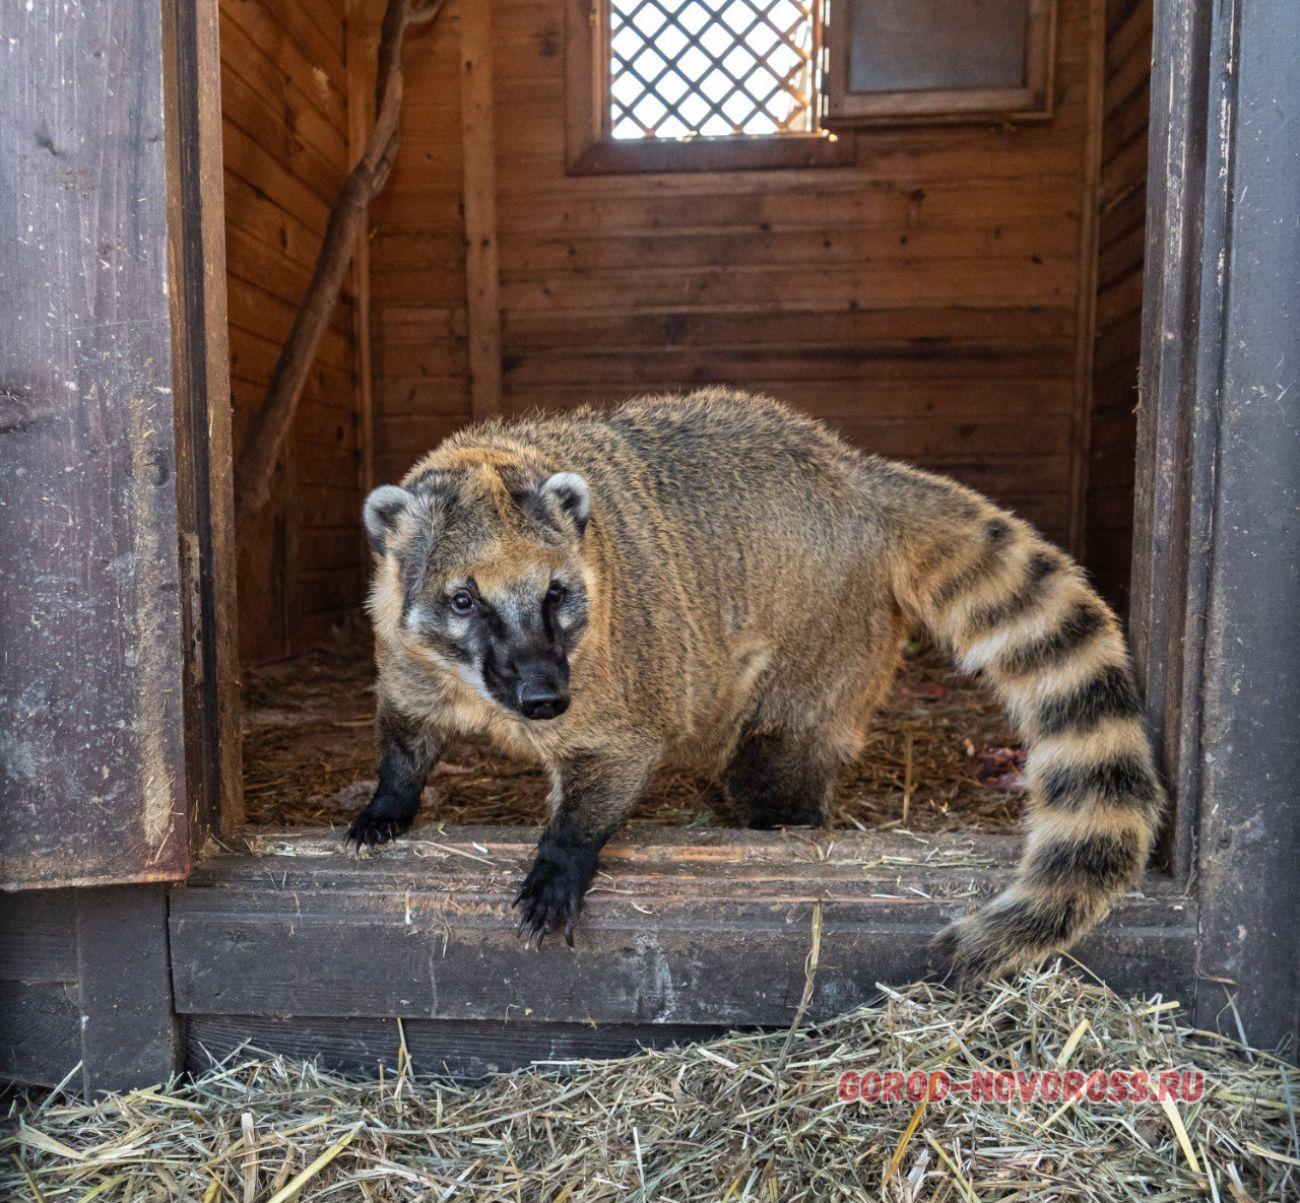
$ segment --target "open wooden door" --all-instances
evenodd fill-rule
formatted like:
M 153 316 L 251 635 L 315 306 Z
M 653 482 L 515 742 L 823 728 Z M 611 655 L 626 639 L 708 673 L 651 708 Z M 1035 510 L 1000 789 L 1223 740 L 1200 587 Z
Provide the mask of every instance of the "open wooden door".
M 216 0 L 165 0 L 159 5 L 86 0 L 75 5 L 14 5 L 6 13 L 0 132 L 0 887 L 21 893 L 0 905 L 0 1072 L 25 1081 L 58 1082 L 79 1062 L 87 1090 L 133 1086 L 166 1078 L 177 1066 L 163 883 L 183 879 L 229 788 L 238 789 L 230 559 L 229 414 L 220 177 L 221 162 Z
M 208 435 L 211 388 L 210 363 L 224 373 L 224 329 L 214 347 L 206 335 L 225 314 L 205 314 L 209 279 L 224 282 L 220 248 L 203 245 L 201 86 L 206 55 L 215 67 L 215 5 L 93 3 L 16 7 L 6 28 L 9 52 L 0 83 L 0 352 L 0 880 L 6 889 L 177 880 L 188 872 L 192 825 L 207 820 L 198 795 L 217 792 L 213 704 L 212 576 L 203 561 L 213 542 L 213 506 L 225 481 L 212 481 Z

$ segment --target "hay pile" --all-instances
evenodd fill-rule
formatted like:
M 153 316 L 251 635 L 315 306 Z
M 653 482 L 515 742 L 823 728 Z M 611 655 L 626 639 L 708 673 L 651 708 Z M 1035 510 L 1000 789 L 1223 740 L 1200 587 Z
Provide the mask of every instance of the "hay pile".
M 136 1201 L 439 1200 L 782 1200 L 884 1199 L 963 1203 L 1021 1200 L 1296 1200 L 1300 1162 L 1292 1071 L 1278 1059 L 1178 1025 L 1173 1002 L 1130 1002 L 1058 968 L 964 998 L 919 984 L 833 1021 L 787 1033 L 746 1034 L 615 1062 L 573 1062 L 561 1072 L 515 1072 L 474 1087 L 421 1083 L 416 1065 L 389 1079 L 353 1084 L 302 1065 L 264 1059 L 216 1066 L 192 1084 L 120 1096 L 89 1107 L 58 1093 L 21 1102 L 0 1156 L 0 1198 L 10 1199 Z M 1206 1092 L 1198 1103 L 971 1103 L 950 1098 L 928 1104 L 843 1102 L 837 1088 L 844 1070 L 944 1068 L 957 1080 L 983 1070 L 1050 1069 L 1066 1065 L 1083 1070 L 1202 1070 Z
M 1020 749 L 998 704 L 969 680 L 959 677 L 935 650 L 914 644 L 903 659 L 893 693 L 873 725 L 863 757 L 840 773 L 832 829 L 1006 832 L 1017 827 L 1022 808 L 1016 772 Z M 345 826 L 373 793 L 375 764 L 371 652 L 368 631 L 359 618 L 306 655 L 248 672 L 244 692 L 245 803 L 249 823 L 271 826 Z M 465 742 L 449 749 L 427 792 L 421 820 L 470 825 L 521 825 L 544 822 L 547 782 L 537 767 L 506 760 L 481 744 Z M 634 817 L 671 826 L 718 822 L 710 806 L 710 784 L 686 773 L 664 772 L 656 777 Z

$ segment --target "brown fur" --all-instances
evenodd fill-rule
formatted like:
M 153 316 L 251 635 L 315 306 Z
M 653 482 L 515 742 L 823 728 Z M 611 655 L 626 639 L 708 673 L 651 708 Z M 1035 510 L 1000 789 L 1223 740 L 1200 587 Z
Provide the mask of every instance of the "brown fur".
M 539 933 L 572 921 L 600 845 L 621 824 L 654 766 L 688 763 L 718 775 L 733 810 L 755 825 L 815 820 L 823 813 L 836 766 L 859 752 L 865 727 L 888 689 L 906 632 L 920 623 L 997 692 L 1031 744 L 1028 842 L 1011 889 L 950 929 L 948 943 L 960 968 L 982 974 L 1013 968 L 1068 945 L 1102 916 L 1116 894 L 1135 880 L 1146 860 L 1162 805 L 1118 624 L 1072 563 L 1020 521 L 954 482 L 853 451 L 821 425 L 764 398 L 710 389 L 683 399 L 644 399 L 612 411 L 476 426 L 455 434 L 413 468 L 403 485 L 417 501 L 393 514 L 377 564 L 370 604 L 377 641 L 381 727 L 411 751 L 406 762 L 420 779 L 447 734 L 474 732 L 552 769 L 554 817 L 523 895 L 526 926 Z M 486 605 L 496 595 L 525 607 L 559 574 L 585 595 L 585 625 L 568 655 L 572 704 L 550 721 L 529 721 L 484 694 L 471 666 L 455 665 L 407 620 L 442 604 L 456 581 L 472 578 Z M 590 488 L 590 521 L 582 532 L 537 491 L 556 472 L 580 474 Z M 409 816 L 377 834 L 397 834 Z

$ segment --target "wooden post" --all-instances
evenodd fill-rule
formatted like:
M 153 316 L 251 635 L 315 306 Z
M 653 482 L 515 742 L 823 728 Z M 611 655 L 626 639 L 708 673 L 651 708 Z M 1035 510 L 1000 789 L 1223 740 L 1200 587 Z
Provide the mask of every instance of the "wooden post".
M 501 345 L 501 324 L 496 204 L 496 184 L 490 0 L 476 0 L 460 7 L 464 222 L 465 226 L 468 341 L 472 415 L 476 421 L 502 412 Z
M 1104 0 L 1089 0 L 1089 19 L 1086 104 L 1087 133 L 1084 146 L 1083 183 L 1081 190 L 1076 345 L 1074 372 L 1074 403 L 1070 445 L 1070 484 L 1069 543 L 1072 554 L 1081 560 L 1086 554 L 1086 523 L 1093 398 L 1093 370 L 1096 336 L 1101 169 L 1104 115 L 1106 17 Z
M 167 933 L 167 894 L 162 887 L 126 886 L 82 890 L 77 895 L 77 939 L 83 1086 L 88 1097 L 100 1091 L 118 1091 L 166 1081 L 179 1067 L 179 1047 L 172 998 Z
M 166 91 L 168 172 L 169 274 L 177 427 L 177 490 L 180 506 L 185 642 L 186 749 L 191 851 L 195 855 L 212 834 L 229 835 L 243 825 L 243 797 L 230 374 L 227 312 L 218 0 L 169 0 L 163 5 Z

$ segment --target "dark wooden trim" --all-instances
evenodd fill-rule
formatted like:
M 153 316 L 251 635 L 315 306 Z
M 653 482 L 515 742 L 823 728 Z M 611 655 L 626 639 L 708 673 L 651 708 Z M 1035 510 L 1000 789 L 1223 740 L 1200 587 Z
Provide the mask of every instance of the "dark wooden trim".
M 1158 0 L 1155 8 L 1148 172 L 1143 337 L 1139 382 L 1130 632 L 1165 778 L 1177 805 L 1162 848 L 1165 861 L 1181 876 L 1193 871 L 1193 838 L 1198 822 L 1202 757 L 1199 739 L 1203 687 L 1209 507 L 1218 437 L 1214 409 L 1198 401 L 1198 381 L 1217 360 L 1223 327 L 1212 315 L 1221 304 L 1210 265 L 1221 237 L 1221 221 L 1206 206 L 1206 137 L 1209 126 L 1207 42 L 1210 16 L 1207 5 Z
M 177 1009 L 186 1014 L 283 1015 L 657 1024 L 757 1025 L 789 1023 L 802 994 L 813 913 L 821 913 L 821 960 L 810 1015 L 835 1014 L 869 997 L 877 982 L 910 981 L 936 968 L 928 942 L 944 923 L 1007 880 L 1017 841 L 994 838 L 917 840 L 839 832 L 779 834 L 637 826 L 607 848 L 573 952 L 557 939 L 528 951 L 517 937 L 510 902 L 536 845 L 535 830 L 471 827 L 410 840 L 378 857 L 359 860 L 337 853 L 337 836 L 279 833 L 258 838 L 258 854 L 223 854 L 203 863 L 186 887 L 172 894 L 171 937 Z M 1083 960 L 1122 988 L 1176 990 L 1189 984 L 1195 911 L 1185 894 L 1154 877 L 1079 952 Z
M 992 119 L 1011 121 L 1046 120 L 1052 116 L 1055 48 L 1056 0 L 1028 0 L 1024 86 L 1017 88 L 936 89 L 870 93 L 854 92 L 848 88 L 852 6 L 849 2 L 831 3 L 827 36 L 827 69 L 825 78 L 826 126 L 831 129 L 920 121 L 924 122 L 985 121 Z
M 99 1092 L 133 1089 L 166 1080 L 179 1069 L 179 1048 L 169 969 L 166 890 L 157 886 L 123 886 L 81 890 L 77 894 L 77 935 L 83 1082 L 87 1097 Z
M 22 893 L 6 898 L 0 908 L 0 1077 L 24 1083 L 54 1085 L 66 1078 L 81 1059 L 75 892 L 68 890 L 41 890 Z
M 1296 622 L 1295 574 L 1300 558 L 1300 529 L 1295 519 L 1300 490 L 1300 442 L 1295 435 L 1300 389 L 1300 238 L 1296 223 L 1297 188 L 1300 184 L 1300 115 L 1293 104 L 1278 103 L 1280 81 L 1291 80 L 1300 50 L 1300 8 L 1231 2 L 1193 5 L 1207 19 L 1188 48 L 1205 63 L 1206 113 L 1198 339 L 1195 364 L 1193 448 L 1204 429 L 1214 457 L 1203 475 L 1194 465 L 1192 504 L 1206 543 L 1193 536 L 1194 569 L 1201 593 L 1200 672 L 1195 729 L 1185 706 L 1183 728 L 1199 753 L 1198 872 L 1202 904 L 1197 1019 L 1233 1032 L 1236 1021 L 1225 1005 L 1232 993 L 1248 1038 L 1264 1046 L 1300 1038 L 1300 824 L 1296 818 L 1296 786 L 1300 777 L 1300 625 Z
M 605 99 L 608 87 L 607 41 L 607 0 L 565 0 L 565 52 L 566 169 L 570 175 L 666 173 L 689 171 L 725 171 L 848 166 L 856 161 L 856 142 L 853 137 L 839 138 L 827 132 L 765 136 L 714 137 L 678 140 L 615 140 L 609 134 Z
M 856 161 L 856 141 L 851 137 L 839 137 L 827 132 L 822 133 L 701 138 L 688 140 L 635 140 L 594 139 L 568 163 L 569 175 L 658 173 L 662 172 L 762 170 L 784 168 L 811 168 L 849 166 Z
M 177 479 L 185 628 L 185 725 L 191 852 L 196 853 L 211 835 L 232 833 L 243 823 L 242 773 L 233 488 L 233 455 L 226 290 L 223 170 L 217 0 L 168 0 L 163 6 L 167 121 L 169 256 L 177 442 Z

